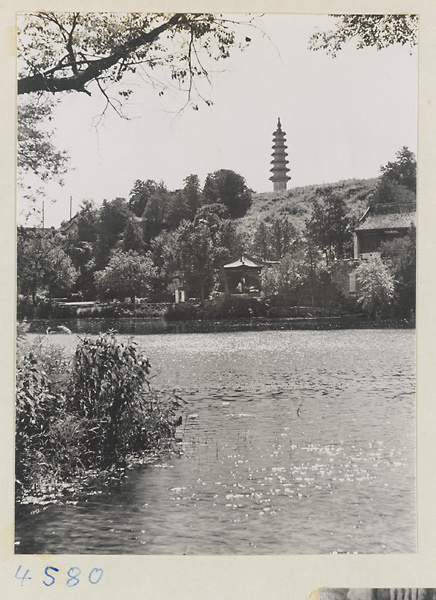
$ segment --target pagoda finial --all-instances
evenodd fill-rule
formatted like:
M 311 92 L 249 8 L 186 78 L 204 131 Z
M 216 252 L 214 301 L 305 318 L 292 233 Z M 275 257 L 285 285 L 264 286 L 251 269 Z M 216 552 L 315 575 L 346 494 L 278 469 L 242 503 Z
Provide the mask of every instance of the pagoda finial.
M 281 124 L 280 117 L 278 117 L 277 128 L 280 129 L 281 129 Z

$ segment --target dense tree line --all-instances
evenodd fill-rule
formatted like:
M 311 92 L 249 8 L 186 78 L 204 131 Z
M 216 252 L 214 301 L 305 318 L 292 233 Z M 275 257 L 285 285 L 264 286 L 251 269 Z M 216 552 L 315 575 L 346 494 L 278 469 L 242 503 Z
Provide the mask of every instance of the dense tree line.
M 183 287 L 188 297 L 198 297 L 202 305 L 213 291 L 224 291 L 220 275 L 222 265 L 247 253 L 269 266 L 263 270 L 263 292 L 265 296 L 285 298 L 287 303 L 294 305 L 326 306 L 340 303 L 340 293 L 332 283 L 330 271 L 338 260 L 353 258 L 352 234 L 358 217 L 363 213 L 349 203 L 347 187 L 340 184 L 314 187 L 303 225 L 290 215 L 255 221 L 249 236 L 241 225 L 252 203 L 252 194 L 241 175 L 229 170 L 219 170 L 206 176 L 203 188 L 197 175 L 186 176 L 182 189 L 169 191 L 163 182 L 135 180 L 128 198 L 115 198 L 97 207 L 90 201 L 84 201 L 73 221 L 59 230 L 21 229 L 18 238 L 18 289 L 20 294 L 30 297 L 33 308 L 42 294 L 49 303 L 52 297 L 75 293 L 84 299 L 119 300 L 143 298 L 154 301 L 170 301 L 176 287 Z M 415 300 L 415 233 L 411 230 L 407 236 L 382 244 L 380 257 L 360 266 L 356 271 L 360 292 L 360 307 L 372 316 L 390 311 L 405 317 L 413 311 Z M 416 201 L 416 164 L 414 156 L 406 147 L 396 154 L 396 160 L 381 167 L 381 176 L 366 204 Z
M 237 219 L 245 214 L 251 203 L 251 193 L 243 177 L 232 171 L 222 169 L 208 175 L 202 190 L 198 176 L 190 175 L 185 179 L 183 188 L 171 192 L 162 182 L 136 180 L 128 198 L 114 198 L 98 207 L 91 201 L 85 201 L 71 223 L 64 223 L 60 231 L 20 228 L 18 236 L 18 260 L 19 294 L 30 295 L 35 306 L 38 294 L 49 298 L 75 292 L 85 299 L 118 299 L 142 297 L 162 299 L 169 299 L 174 275 L 178 274 L 191 293 L 204 299 L 216 284 L 216 270 L 227 260 L 241 251 L 241 242 L 237 234 Z

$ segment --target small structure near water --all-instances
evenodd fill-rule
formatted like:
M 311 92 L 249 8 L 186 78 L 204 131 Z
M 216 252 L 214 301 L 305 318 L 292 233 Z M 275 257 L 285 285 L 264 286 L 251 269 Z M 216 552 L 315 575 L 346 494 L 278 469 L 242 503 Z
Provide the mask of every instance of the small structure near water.
M 226 296 L 234 294 L 248 294 L 252 295 L 259 294 L 261 290 L 261 277 L 262 269 L 267 263 L 258 260 L 243 253 L 240 258 L 223 266 L 224 277 L 223 277 Z

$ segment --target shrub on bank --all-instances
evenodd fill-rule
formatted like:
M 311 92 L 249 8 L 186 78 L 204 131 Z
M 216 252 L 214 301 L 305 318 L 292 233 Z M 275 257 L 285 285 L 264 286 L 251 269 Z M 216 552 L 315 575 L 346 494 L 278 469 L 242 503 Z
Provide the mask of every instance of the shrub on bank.
M 134 342 L 120 342 L 112 335 L 106 334 L 95 340 L 84 339 L 79 343 L 74 357 L 66 360 L 56 347 L 39 342 L 30 348 L 20 343 L 17 362 L 16 399 L 16 459 L 17 499 L 30 494 L 36 495 L 62 487 L 65 483 L 78 481 L 88 473 L 103 471 L 114 466 L 125 466 L 128 457 L 145 453 L 155 453 L 170 447 L 175 431 L 175 401 L 152 390 L 148 381 L 150 363 L 138 350 Z
M 170 438 L 174 435 L 174 415 L 171 404 L 164 405 L 149 385 L 150 361 L 139 353 L 134 342 L 119 343 L 114 336 L 107 334 L 94 341 L 84 339 L 76 350 L 73 374 L 73 391 L 71 402 L 73 411 L 88 421 L 90 434 L 87 443 L 87 456 L 91 457 L 90 463 L 97 461 L 106 464 L 123 460 L 128 455 L 154 448 L 163 440 Z
M 193 320 L 203 318 L 206 312 L 204 307 L 201 307 L 198 305 L 190 303 L 182 303 L 178 304 L 173 304 L 169 306 L 165 315 L 165 318 L 170 321 L 180 321 Z

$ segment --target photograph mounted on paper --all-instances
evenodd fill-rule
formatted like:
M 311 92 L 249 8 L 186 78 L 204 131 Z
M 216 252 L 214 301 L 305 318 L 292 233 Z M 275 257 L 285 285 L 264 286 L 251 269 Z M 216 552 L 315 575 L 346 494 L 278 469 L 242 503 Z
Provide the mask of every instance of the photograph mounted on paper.
M 311 595 L 311 600 L 435 600 L 436 596 L 436 588 L 323 588 L 315 591 Z
M 417 17 L 413 15 L 191 14 L 35 12 L 18 14 L 17 241 L 17 344 L 15 450 L 15 552 L 21 554 L 251 554 L 404 553 L 416 552 L 415 325 L 417 89 Z

